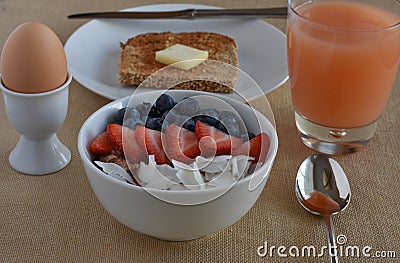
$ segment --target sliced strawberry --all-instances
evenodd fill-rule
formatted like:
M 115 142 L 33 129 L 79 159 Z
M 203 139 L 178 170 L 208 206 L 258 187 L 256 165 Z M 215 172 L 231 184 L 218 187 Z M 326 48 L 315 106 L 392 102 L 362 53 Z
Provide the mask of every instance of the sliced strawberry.
M 123 151 L 122 134 L 122 126 L 118 124 L 108 124 L 107 126 L 107 130 L 106 130 L 108 137 L 111 141 L 115 147 L 122 151 Z
M 264 163 L 266 159 L 269 150 L 270 142 L 269 136 L 266 133 L 262 132 L 250 140 L 245 142 L 239 147 L 235 149 L 233 149 L 232 154 L 232 155 L 236 156 L 237 155 L 247 155 L 255 158 L 256 159 L 251 162 L 255 163 L 259 162 Z
M 135 131 L 131 129 L 124 127 L 123 130 L 123 143 L 124 153 L 127 160 L 133 163 L 139 163 L 142 161 L 146 161 L 147 159 L 147 153 L 145 149 L 145 148 L 140 147 L 136 140 Z
M 193 162 L 196 157 L 200 155 L 199 142 L 194 132 L 188 130 L 180 127 L 172 123 L 167 129 L 165 135 L 165 142 L 164 146 L 166 154 L 171 160 L 173 159 L 187 164 Z
M 242 139 L 237 138 L 224 133 L 212 126 L 210 126 L 199 121 L 196 122 L 195 131 L 196 136 L 200 141 L 204 137 L 208 136 L 215 140 L 215 144 L 208 145 L 204 144 L 201 146 L 208 152 L 215 150 L 216 155 L 231 154 L 232 149 L 239 147 L 243 143 Z M 216 145 L 216 149 L 212 149 L 215 147 Z
M 145 150 L 146 150 L 148 155 L 155 155 L 155 159 L 157 164 L 171 164 L 171 162 L 166 155 L 163 148 L 161 138 L 161 132 L 156 130 L 152 130 L 140 125 L 136 127 L 135 134 L 136 141 L 139 147 Z
M 160 131 L 148 129 L 146 128 L 145 132 L 145 136 L 146 148 L 149 155 L 155 155 L 155 159 L 157 164 L 171 164 L 171 162 L 168 158 L 164 151 L 162 144 L 161 137 L 161 133 Z
M 138 125 L 136 128 L 135 133 L 136 141 L 140 148 L 141 147 L 142 149 L 146 149 L 145 134 L 146 128 L 144 126 Z
M 217 148 L 215 140 L 212 137 L 208 136 L 204 136 L 206 137 L 202 137 L 199 141 L 199 146 L 201 153 L 202 156 L 207 158 L 216 156 L 216 150 Z
M 91 144 L 90 149 L 91 152 L 98 154 L 106 154 L 110 152 L 114 147 L 113 143 L 110 141 L 106 132 L 102 132 L 104 133 L 100 133 Z
M 146 161 L 147 153 L 144 147 L 140 147 L 136 140 L 135 131 L 117 124 L 109 124 L 107 127 L 107 135 L 109 139 L 115 147 L 124 152 L 125 156 L 130 162 L 134 163 L 138 163 L 141 161 Z

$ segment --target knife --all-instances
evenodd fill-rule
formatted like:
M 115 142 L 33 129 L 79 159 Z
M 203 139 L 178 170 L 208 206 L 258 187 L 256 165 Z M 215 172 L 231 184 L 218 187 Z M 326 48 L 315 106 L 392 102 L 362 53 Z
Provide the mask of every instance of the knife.
M 174 11 L 122 11 L 82 13 L 69 15 L 66 17 L 70 19 L 99 18 L 113 18 L 136 19 L 186 19 L 209 18 L 234 18 L 238 17 L 259 18 L 287 18 L 287 7 L 278 7 L 276 8 L 266 8 L 262 9 L 258 8 L 254 9 L 186 9 Z

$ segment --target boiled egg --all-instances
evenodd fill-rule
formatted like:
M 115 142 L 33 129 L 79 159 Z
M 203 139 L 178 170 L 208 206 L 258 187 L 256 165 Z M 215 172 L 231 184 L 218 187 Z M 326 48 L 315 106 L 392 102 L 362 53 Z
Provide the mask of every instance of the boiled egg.
M 62 43 L 54 32 L 47 26 L 38 22 L 27 22 L 19 26 L 10 34 L 5 43 L 1 55 L 1 80 L 3 85 L 8 89 L 16 92 L 25 93 L 40 93 L 49 91 L 57 88 L 63 85 L 67 79 L 68 72 L 67 69 L 67 62 L 65 52 Z

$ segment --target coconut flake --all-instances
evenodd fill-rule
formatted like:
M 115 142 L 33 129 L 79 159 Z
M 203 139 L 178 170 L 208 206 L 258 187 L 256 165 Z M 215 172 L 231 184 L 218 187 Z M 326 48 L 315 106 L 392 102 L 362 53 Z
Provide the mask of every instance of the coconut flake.
M 248 170 L 250 166 L 250 161 L 254 159 L 255 158 L 243 155 L 239 155 L 241 156 L 236 156 L 231 159 L 231 170 L 234 177 L 238 180 L 246 175 Z
M 221 186 L 233 183 L 243 177 L 255 167 L 249 163 L 254 158 L 244 155 L 236 156 L 224 155 L 207 158 L 200 156 L 196 157 L 195 161 L 189 165 L 172 159 L 173 166 L 156 164 L 154 155 L 150 155 L 148 163 L 142 162 L 138 165 L 137 174 L 142 186 L 149 188 L 163 190 L 184 190 L 203 189 L 212 187 Z M 121 167 L 116 164 L 112 163 L 94 162 L 102 168 L 104 172 L 116 179 L 129 182 L 135 184 L 131 176 Z
M 138 175 L 139 179 L 143 182 L 145 187 L 155 189 L 165 190 L 170 189 L 173 184 L 177 184 L 179 182 L 174 178 L 176 178 L 176 174 L 175 170 L 171 167 L 167 165 L 158 165 L 156 164 L 154 155 L 150 155 L 148 164 L 141 162 L 138 171 Z
M 95 164 L 102 168 L 103 172 L 112 177 L 118 180 L 131 183 L 137 185 L 132 178 L 125 170 L 125 169 L 118 165 L 114 163 L 109 163 L 97 161 L 95 161 Z
M 191 189 L 205 189 L 205 183 L 203 177 L 200 172 L 195 161 L 191 166 L 174 160 L 172 161 L 176 170 L 177 170 L 176 175 L 186 188 Z
M 233 157 L 229 155 L 221 155 L 223 156 L 218 156 L 207 158 L 205 158 L 201 156 L 196 157 L 195 162 L 200 171 L 210 173 L 218 173 L 226 169 L 226 168 L 229 163 L 229 160 Z
M 230 170 L 227 169 L 222 172 L 216 175 L 215 174 L 213 178 L 209 183 L 208 181 L 207 185 L 213 187 L 221 186 L 225 185 L 230 184 L 236 181 L 236 179 L 233 175 Z

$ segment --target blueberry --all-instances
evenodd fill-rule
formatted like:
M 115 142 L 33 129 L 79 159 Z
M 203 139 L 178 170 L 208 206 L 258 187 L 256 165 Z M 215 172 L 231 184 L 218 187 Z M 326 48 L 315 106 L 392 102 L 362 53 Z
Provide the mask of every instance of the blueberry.
M 220 123 L 218 119 L 211 116 L 202 115 L 198 115 L 198 116 L 193 117 L 194 121 L 200 121 L 216 128 L 218 128 Z
M 161 118 L 162 114 L 161 110 L 159 109 L 154 105 L 150 108 L 149 114 L 147 114 L 151 117 L 156 118 Z
M 162 118 L 163 119 L 169 122 L 170 123 L 174 123 L 176 118 L 178 115 L 178 113 L 173 109 L 168 111 L 167 111 L 163 113 Z
M 195 121 L 191 118 L 190 118 L 181 126 L 184 128 L 190 131 L 194 132 L 195 128 Z
M 231 119 L 235 120 L 238 123 L 240 123 L 240 121 L 238 117 L 233 113 L 229 111 L 223 111 L 219 113 L 219 120 L 228 119 L 228 118 Z
M 203 115 L 207 116 L 212 117 L 218 120 L 219 116 L 219 111 L 214 108 L 208 108 L 200 110 L 199 115 Z
M 221 122 L 219 120 L 211 117 L 209 117 L 206 119 L 206 123 L 218 129 L 219 126 L 220 128 Z
M 183 100 L 177 104 L 178 112 L 182 114 L 183 115 L 191 116 L 195 116 L 199 111 L 200 110 L 198 102 L 194 99 L 189 97 Z
M 218 128 L 219 122 L 219 111 L 213 108 L 206 108 L 208 109 L 204 109 L 199 112 L 200 117 L 199 120 L 211 126 Z
M 256 135 L 254 133 L 250 132 L 249 131 L 247 135 L 249 140 L 253 139 Z
M 243 133 L 238 137 L 240 138 L 244 141 L 246 141 L 250 140 L 255 137 L 255 134 L 251 132 L 245 132 L 247 133 Z
M 126 108 L 125 115 L 125 119 L 127 119 L 140 120 L 141 116 L 138 110 L 133 108 Z
M 175 103 L 175 102 L 172 97 L 164 93 L 165 94 L 160 95 L 157 99 L 155 103 L 155 105 L 159 110 L 159 111 L 163 113 L 168 110 L 169 110 L 174 107 Z
M 240 131 L 240 126 L 238 122 L 235 119 L 231 118 L 226 118 L 222 120 L 221 119 L 221 123 L 220 128 L 222 125 L 226 129 L 228 134 L 232 136 L 239 137 L 241 132 Z
M 169 127 L 170 123 L 164 120 L 162 124 L 161 130 L 162 132 L 166 132 L 167 128 Z
M 136 106 L 136 110 L 138 111 L 140 115 L 142 120 L 146 119 L 145 118 L 149 113 L 151 106 L 151 104 L 149 103 L 143 102 L 143 103 Z
M 119 109 L 116 115 L 116 120 L 121 122 L 121 120 L 122 122 L 125 114 L 126 108 L 126 107 Z
M 236 125 L 240 132 L 236 135 L 238 136 L 241 134 L 248 132 L 241 118 L 239 117 L 235 114 L 229 111 L 222 111 L 221 113 L 220 111 L 219 117 L 220 121 L 225 125 L 231 127 L 229 126 L 234 125 L 233 131 L 234 130 L 236 130 Z M 231 123 L 236 123 L 235 125 L 233 124 Z
M 182 127 L 184 124 L 184 123 L 188 121 L 189 118 L 190 120 L 190 117 L 183 115 L 177 115 L 176 114 L 175 119 L 173 123 L 175 123 L 177 125 Z
M 149 129 L 161 131 L 162 126 L 163 122 L 164 121 L 160 118 L 156 118 L 148 117 L 146 121 L 145 127 Z
M 168 110 L 164 111 L 161 117 L 163 119 L 165 119 L 169 113 L 170 111 L 171 110 Z
M 228 131 L 223 123 L 219 122 L 218 125 L 218 127 L 216 127 L 217 129 L 227 134 L 228 134 Z
M 135 130 L 138 124 L 139 125 L 143 126 L 144 125 L 143 121 L 139 118 L 140 119 L 129 118 L 127 119 L 125 119 L 124 123 L 123 121 L 123 126 L 124 126 L 133 130 Z
M 140 114 L 136 109 L 128 107 L 124 107 L 119 110 L 118 111 L 116 115 L 116 119 L 121 122 L 124 120 L 124 116 L 126 118 L 140 119 Z

